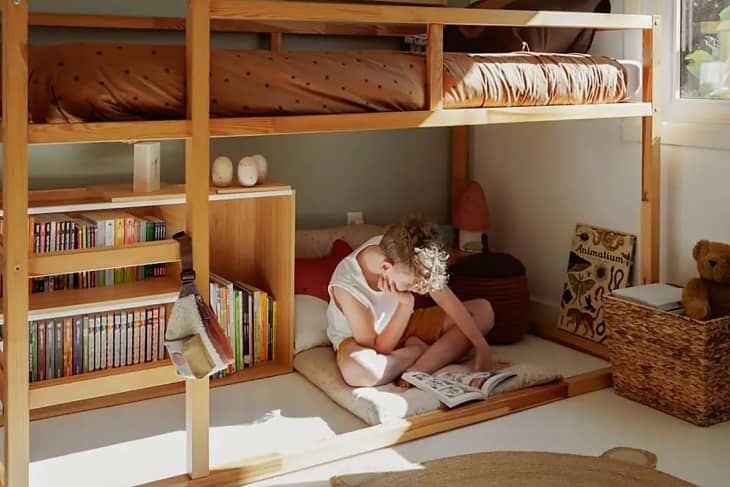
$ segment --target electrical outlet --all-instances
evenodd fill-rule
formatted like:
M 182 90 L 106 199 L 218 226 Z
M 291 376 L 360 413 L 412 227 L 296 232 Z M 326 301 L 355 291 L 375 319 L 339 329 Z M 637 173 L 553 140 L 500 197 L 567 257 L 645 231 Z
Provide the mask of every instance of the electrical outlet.
M 347 224 L 363 224 L 364 222 L 363 212 L 348 212 L 347 215 Z

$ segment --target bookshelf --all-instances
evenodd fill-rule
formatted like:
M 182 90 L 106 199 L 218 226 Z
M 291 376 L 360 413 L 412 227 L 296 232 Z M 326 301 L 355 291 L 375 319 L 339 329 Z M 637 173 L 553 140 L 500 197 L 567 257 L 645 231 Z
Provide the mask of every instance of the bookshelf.
M 60 213 L 71 215 L 83 212 L 119 210 L 138 216 L 156 216 L 166 221 L 168 240 L 29 255 L 29 278 L 42 276 L 147 264 L 166 263 L 167 275 L 128 283 L 84 289 L 71 289 L 42 293 L 33 293 L 29 296 L 28 319 L 32 321 L 161 305 L 166 306 L 168 314 L 179 292 L 179 250 L 177 242 L 168 238 L 175 232 L 185 228 L 187 204 L 184 185 L 163 185 L 160 190 L 150 193 L 134 193 L 129 184 L 121 184 L 53 190 L 29 191 L 28 215 Z M 264 184 L 249 188 L 208 188 L 210 270 L 228 278 L 250 283 L 271 293 L 277 301 L 278 311 L 274 348 L 276 358 L 210 381 L 211 388 L 288 373 L 292 370 L 293 340 L 294 191 L 290 186 L 279 184 Z M 168 360 L 166 359 L 29 383 L 30 419 L 39 419 L 185 392 L 185 381 L 177 375 Z M 6 381 L 4 361 L 0 359 L 0 380 Z M 5 318 L 0 305 L 0 323 Z

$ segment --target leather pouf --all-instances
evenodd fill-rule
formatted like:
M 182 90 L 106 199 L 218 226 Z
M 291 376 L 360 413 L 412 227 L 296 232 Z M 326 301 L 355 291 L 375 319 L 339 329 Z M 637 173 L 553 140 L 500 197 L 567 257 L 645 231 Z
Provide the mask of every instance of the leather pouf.
M 486 337 L 489 343 L 495 345 L 503 345 L 519 342 L 528 331 L 530 326 L 530 301 L 526 271 L 522 263 L 510 254 L 489 252 L 484 238 L 484 252 L 465 257 L 451 267 L 449 286 L 462 301 L 481 298 L 488 300 L 495 311 L 495 326 Z

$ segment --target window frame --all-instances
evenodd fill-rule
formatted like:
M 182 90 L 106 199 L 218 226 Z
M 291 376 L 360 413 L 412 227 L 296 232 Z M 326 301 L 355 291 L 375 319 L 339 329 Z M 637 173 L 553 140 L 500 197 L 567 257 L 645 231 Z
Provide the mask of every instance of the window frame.
M 660 92 L 655 94 L 654 102 L 658 105 L 662 131 L 662 142 L 667 145 L 688 146 L 723 150 L 730 150 L 730 100 L 686 99 L 680 98 L 680 59 L 679 55 L 681 43 L 681 0 L 625 0 L 625 13 L 648 13 L 661 15 L 661 44 L 659 64 Z M 624 55 L 630 59 L 642 59 L 641 41 L 626 34 L 624 43 L 625 47 Z M 638 128 L 640 124 L 637 120 L 627 121 L 623 128 L 624 140 L 638 141 Z
M 681 52 L 681 0 L 654 0 L 655 8 L 665 21 L 663 22 L 667 35 L 662 36 L 662 55 L 671 71 L 671 75 L 663 88 L 664 117 L 669 122 L 676 121 L 686 123 L 717 123 L 730 124 L 730 100 L 693 99 L 681 98 L 680 72 L 683 68 L 680 57 L 676 54 Z

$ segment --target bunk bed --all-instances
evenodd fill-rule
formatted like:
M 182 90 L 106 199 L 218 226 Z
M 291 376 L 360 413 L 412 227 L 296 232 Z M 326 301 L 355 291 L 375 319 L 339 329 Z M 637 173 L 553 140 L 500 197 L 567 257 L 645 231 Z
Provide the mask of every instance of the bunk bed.
M 2 83 L 3 199 L 4 352 L 0 355 L 5 424 L 4 486 L 27 486 L 30 454 L 29 425 L 32 410 L 78 401 L 102 401 L 105 396 L 132 394 L 154 387 L 170 387 L 166 393 L 185 390 L 188 474 L 160 481 L 158 485 L 233 485 L 419 438 L 609 386 L 611 370 L 601 369 L 549 384 L 502 395 L 498 399 L 365 428 L 287 455 L 243 459 L 237 464 L 210 470 L 208 454 L 209 380 L 181 381 L 168 366 L 140 367 L 68 381 L 62 379 L 46 387 L 30 387 L 28 380 L 28 320 L 32 306 L 27 291 L 28 277 L 103 268 L 113 258 L 119 266 L 179 261 L 177 243 L 170 241 L 42 255 L 29 255 L 27 217 L 40 199 L 44 205 L 59 198 L 31 194 L 28 189 L 28 144 L 185 139 L 185 186 L 163 196 L 177 205 L 177 210 L 159 209 L 192 234 L 198 287 L 207 300 L 209 270 L 222 265 L 236 265 L 261 275 L 279 296 L 281 307 L 276 363 L 252 370 L 241 381 L 290 372 L 293 364 L 293 327 L 294 191 L 287 187 L 269 187 L 243 196 L 217 193 L 208 187 L 209 138 L 283 134 L 453 126 L 452 187 L 456 194 L 466 181 L 466 125 L 608 118 L 642 117 L 642 173 L 641 281 L 654 283 L 659 277 L 659 137 L 654 92 L 659 19 L 648 16 L 505 10 L 477 10 L 413 6 L 225 0 L 189 0 L 186 20 L 114 19 L 85 16 L 30 15 L 24 0 L 2 0 Z M 421 92 L 411 104 L 381 103 L 375 107 L 351 102 L 334 114 L 328 109 L 278 112 L 278 104 L 218 114 L 212 109 L 215 77 L 209 77 L 210 62 L 222 53 L 211 49 L 210 34 L 212 29 L 271 33 L 271 59 L 285 64 L 287 54 L 281 52 L 282 33 L 398 35 L 426 32 L 428 41 L 425 55 L 417 62 L 419 75 L 408 81 Z M 443 29 L 447 25 L 563 27 L 591 28 L 601 30 L 640 30 L 643 34 L 642 101 L 626 102 L 626 73 L 621 66 L 606 60 L 614 79 L 606 83 L 612 96 L 563 98 L 556 104 L 525 101 L 524 106 L 495 102 L 459 105 L 459 97 L 450 97 L 448 75 L 459 59 L 474 63 L 474 57 L 443 53 Z M 164 106 L 151 115 L 137 109 L 116 114 L 78 114 L 57 99 L 37 100 L 45 91 L 27 82 L 35 76 L 49 78 L 64 72 L 57 57 L 33 56 L 28 43 L 28 25 L 58 25 L 126 28 L 135 23 L 152 28 L 186 30 L 185 59 L 178 49 L 176 70 L 178 85 L 169 119 Z M 216 199 L 229 201 L 224 214 L 244 214 L 261 227 L 258 241 L 249 243 L 255 256 L 230 255 L 214 232 L 242 239 L 255 238 L 224 225 L 209 209 Z M 605 356 L 605 350 L 543 326 L 538 332 L 559 342 Z M 68 208 L 99 201 L 99 195 L 78 191 L 61 199 Z M 122 193 L 103 202 L 113 204 L 136 199 Z M 95 81 L 98 87 L 114 81 L 118 76 Z M 28 70 L 35 62 L 46 63 L 46 69 Z M 418 58 L 403 54 L 406 64 Z M 87 299 L 103 301 L 100 296 L 84 295 Z M 33 108 L 41 106 L 40 115 L 33 117 Z M 185 84 L 178 84 L 183 71 Z

